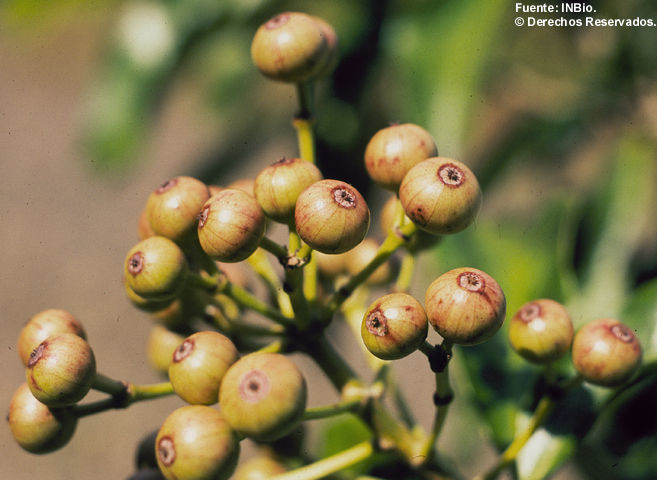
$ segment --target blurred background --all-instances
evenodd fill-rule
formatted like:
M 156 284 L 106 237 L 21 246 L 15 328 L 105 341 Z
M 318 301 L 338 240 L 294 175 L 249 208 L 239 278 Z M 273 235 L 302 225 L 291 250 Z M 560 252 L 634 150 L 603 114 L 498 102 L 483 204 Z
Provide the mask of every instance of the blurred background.
M 12 393 L 25 380 L 15 345 L 21 327 L 33 314 L 50 307 L 67 309 L 83 322 L 102 373 L 141 384 L 160 380 L 147 363 L 144 351 L 152 321 L 128 303 L 121 282 L 123 256 L 137 240 L 136 221 L 149 193 L 164 180 L 183 173 L 219 185 L 250 176 L 282 156 L 296 156 L 296 140 L 290 122 L 297 106 L 293 87 L 264 79 L 251 64 L 249 50 L 256 27 L 279 11 L 298 10 L 321 16 L 334 26 L 340 38 L 341 61 L 332 77 L 317 84 L 314 91 L 319 166 L 327 178 L 339 178 L 356 185 L 367 198 L 373 214 L 372 236 L 381 236 L 375 221 L 388 194 L 366 180 L 362 156 L 369 137 L 392 122 L 413 122 L 433 133 L 441 155 L 461 159 L 475 171 L 484 191 L 484 205 L 475 226 L 424 253 L 411 290 L 422 300 L 429 281 L 448 268 L 467 265 L 484 269 L 499 281 L 506 293 L 509 314 L 531 298 L 549 297 L 566 303 L 577 326 L 596 317 L 620 317 L 637 331 L 645 351 L 644 360 L 653 366 L 657 349 L 657 211 L 655 207 L 657 151 L 657 28 L 517 28 L 513 2 L 462 0 L 325 0 L 305 1 L 224 0 L 54 1 L 6 0 L 0 4 L 0 242 L 1 363 L 6 375 L 0 390 L 0 403 L 6 410 Z M 532 447 L 551 454 L 533 473 L 518 469 L 520 478 L 540 478 L 554 471 L 555 478 L 654 479 L 657 384 L 653 370 L 624 395 L 611 397 L 598 389 L 581 388 L 549 426 L 542 444 Z M 531 386 L 538 372 L 511 352 L 503 330 L 490 343 L 465 350 L 453 372 L 458 401 L 439 445 L 469 477 L 494 461 L 494 451 L 511 441 L 514 423 L 531 404 Z M 19 449 L 6 427 L 0 428 L 1 476 L 14 479 L 126 478 L 134 469 L 134 449 L 141 436 L 155 429 L 181 401 L 168 398 L 84 419 L 70 444 L 49 456 L 34 456 Z M 402 385 L 412 390 L 417 417 L 429 427 L 432 380 L 420 354 L 398 362 Z M 657 4 L 637 0 L 592 2 L 598 18 L 657 18 Z M 336 342 L 344 353 L 362 364 L 357 343 L 337 329 Z M 311 404 L 321 404 L 326 382 L 311 386 Z M 306 372 L 314 367 L 299 357 Z

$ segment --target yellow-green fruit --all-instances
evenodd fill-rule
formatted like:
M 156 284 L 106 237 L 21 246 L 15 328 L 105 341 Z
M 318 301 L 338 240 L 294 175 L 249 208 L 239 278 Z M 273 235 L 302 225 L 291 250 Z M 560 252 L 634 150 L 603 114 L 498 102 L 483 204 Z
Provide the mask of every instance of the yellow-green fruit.
M 261 73 L 274 80 L 295 83 L 307 80 L 317 75 L 323 69 L 330 52 L 321 27 L 315 22 L 311 16 L 298 12 L 284 12 L 272 18 L 258 28 L 252 42 L 251 49 L 251 56 L 254 63 Z
M 146 206 L 146 216 L 153 232 L 157 235 L 163 236 L 178 242 L 188 239 L 195 229 L 199 212 L 204 204 L 210 196 L 209 188 L 202 182 L 194 178 L 185 176 L 179 176 L 166 181 L 150 194 Z
M 517 353 L 530 362 L 541 364 L 548 363 L 558 359 L 568 352 L 574 336 L 574 330 L 571 318 L 564 306 L 552 299 L 539 299 L 527 303 L 520 308 L 512 318 L 509 325 L 509 337 L 511 345 Z
M 11 400 L 7 420 L 13 437 L 22 448 L 29 452 L 37 454 L 45 454 L 58 449 L 67 444 L 73 435 L 77 424 L 77 417 L 68 409 L 52 409 L 39 401 L 33 396 L 27 384 L 23 383 L 16 391 Z
M 230 367 L 221 384 L 219 396 L 220 407 L 226 419 L 234 430 L 243 435 L 261 441 L 270 441 L 282 437 L 292 429 L 301 419 L 305 410 L 307 397 L 306 383 L 298 367 L 286 357 L 280 354 L 257 352 L 243 357 Z
M 434 280 L 426 290 L 425 307 L 429 322 L 438 333 L 445 339 L 454 344 L 473 345 L 484 342 L 497 332 L 504 320 L 506 311 L 506 303 L 504 294 L 498 283 L 489 274 L 477 269 L 468 267 L 454 269 L 445 273 Z
M 62 407 L 74 404 L 85 396 L 90 389 L 96 377 L 96 366 L 94 354 L 87 341 L 74 334 L 68 333 L 63 333 L 47 338 L 31 353 L 26 372 L 27 382 L 32 393 L 38 400 L 50 407 Z
M 368 143 L 365 152 L 365 166 L 370 177 L 378 184 L 386 189 L 397 192 L 404 177 L 410 169 L 425 159 L 438 156 L 438 151 L 433 138 L 429 132 L 417 125 L 408 123 L 393 125 L 382 129 L 375 133 Z
M 239 357 L 239 353 L 231 340 L 218 332 L 210 331 L 201 331 L 187 337 L 174 351 L 168 370 L 169 378 L 177 395 L 190 404 L 198 404 L 211 405 L 218 401 L 219 386 L 227 370 Z
M 181 291 L 188 271 L 186 259 L 181 249 L 170 239 L 160 236 L 153 236 L 139 242 L 127 254 L 124 266 L 124 276 L 126 287 L 141 297 L 147 300 L 165 301 L 174 297 Z
M 299 158 L 283 158 L 262 170 L 255 179 L 254 192 L 256 199 L 266 215 L 276 221 L 287 224 L 294 221 L 294 212 L 297 199 L 303 190 L 317 181 L 323 179 L 320 171 L 314 164 Z
M 154 312 L 161 311 L 169 307 L 176 299 L 173 297 L 167 298 L 163 300 L 155 299 L 148 299 L 141 296 L 134 292 L 128 284 L 127 277 L 124 276 L 124 290 L 131 303 L 137 308 L 145 312 Z
M 27 366 L 32 351 L 43 341 L 49 337 L 61 333 L 72 333 L 86 339 L 85 331 L 79 321 L 71 314 L 65 310 L 57 309 L 47 309 L 36 314 L 25 324 L 20 333 L 17 344 L 19 356 L 24 365 Z
M 139 240 L 143 240 L 152 236 L 156 235 L 152 228 L 148 219 L 147 211 L 145 207 L 144 207 L 141 212 L 138 219 L 137 231 Z
M 259 455 L 259 456 L 252 458 L 240 465 L 238 467 L 234 475 L 233 480 L 267 480 L 276 475 L 284 473 L 289 470 L 284 465 L 267 455 Z
M 328 254 L 317 251 L 312 251 L 312 258 L 316 261 L 319 272 L 324 276 L 330 278 L 347 272 L 347 260 L 349 255 L 349 251 L 338 254 Z
M 176 409 L 166 418 L 157 435 L 155 446 L 158 465 L 163 475 L 170 480 L 227 480 L 235 470 L 240 450 L 239 442 L 235 434 L 219 411 L 211 407 L 202 405 L 191 405 Z
M 201 211 L 198 222 L 198 235 L 201 246 L 206 253 L 215 260 L 229 263 L 238 262 L 247 258 L 257 249 L 260 241 L 264 235 L 265 227 L 265 218 L 263 212 L 254 197 L 240 190 L 227 188 L 213 196 L 206 202 Z
M 315 250 L 325 253 L 333 254 L 346 252 L 355 246 L 363 240 L 369 228 L 370 214 L 369 209 L 362 195 L 352 186 L 344 182 L 329 179 L 316 182 L 304 190 L 298 198 L 295 210 L 295 224 L 299 236 Z
M 627 326 L 615 319 L 606 318 L 589 322 L 576 332 L 572 346 L 572 359 L 576 370 L 586 381 L 592 384 L 607 387 L 614 387 L 622 384 L 631 378 L 639 367 L 641 362 L 642 352 L 641 346 L 634 332 Z
M 399 189 L 399 197 L 407 216 L 420 228 L 435 235 L 450 234 L 460 232 L 472 223 L 481 205 L 481 191 L 477 180 L 472 171 L 463 163 L 453 159 L 442 157 L 434 157 L 422 161 L 409 170 L 402 182 Z
M 415 351 L 426 338 L 428 331 L 428 323 L 426 314 L 421 304 L 413 296 L 403 293 L 392 293 L 379 298 L 370 305 L 363 318 L 361 326 L 361 335 L 365 345 L 372 354 L 384 360 L 393 360 L 402 358 Z
M 147 342 L 147 354 L 148 362 L 155 371 L 168 375 L 168 371 L 174 352 L 183 341 L 185 336 L 170 330 L 161 325 L 154 325 L 151 330 Z

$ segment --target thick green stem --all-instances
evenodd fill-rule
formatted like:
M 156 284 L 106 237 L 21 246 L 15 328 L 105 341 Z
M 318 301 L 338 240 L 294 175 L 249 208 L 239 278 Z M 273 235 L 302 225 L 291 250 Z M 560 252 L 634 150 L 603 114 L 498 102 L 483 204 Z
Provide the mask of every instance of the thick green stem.
M 414 271 L 415 265 L 415 255 L 406 251 L 402 258 L 401 264 L 398 276 L 396 281 L 395 288 L 395 292 L 406 292 L 410 287 L 410 285 Z
M 273 255 L 280 261 L 284 261 L 288 253 L 285 247 L 275 242 L 267 237 L 263 237 L 260 241 L 259 246 Z
M 290 325 L 290 319 L 285 316 L 278 310 L 268 305 L 260 300 L 249 292 L 237 285 L 227 281 L 225 286 L 221 292 L 234 300 L 239 305 L 257 312 L 274 321 L 283 325 Z
M 334 313 L 359 285 L 360 285 L 381 265 L 390 258 L 393 253 L 408 240 L 411 235 L 415 233 L 417 227 L 412 223 L 407 223 L 396 232 L 390 232 L 379 248 L 375 256 L 360 272 L 355 275 L 330 298 L 327 304 L 327 310 L 329 314 Z
M 171 382 L 165 382 L 154 384 L 140 385 L 136 385 L 120 382 L 123 387 L 123 389 L 112 394 L 112 397 L 85 404 L 72 406 L 72 410 L 76 417 L 80 418 L 113 409 L 119 409 L 126 408 L 132 404 L 137 402 L 154 399 L 173 394 L 174 392 Z
M 92 389 L 100 391 L 112 395 L 117 395 L 124 394 L 127 388 L 127 384 L 121 381 L 118 381 L 106 376 L 101 373 L 97 373 L 92 384 Z
M 361 399 L 352 399 L 354 400 L 345 401 L 323 406 L 308 408 L 305 412 L 303 418 L 304 421 L 309 420 L 323 419 L 335 416 L 343 413 L 356 411 L 361 405 Z
M 286 473 L 271 477 L 271 480 L 315 480 L 320 479 L 356 464 L 370 457 L 375 451 L 371 442 L 367 441 L 358 444 L 341 452 L 305 466 Z
M 340 391 L 348 381 L 359 378 L 345 361 L 334 349 L 325 338 L 321 337 L 304 345 L 304 351 L 312 357 L 338 391 Z
M 294 314 L 289 296 L 283 289 L 282 283 L 268 259 L 264 254 L 262 250 L 258 249 L 247 260 L 252 269 L 263 279 L 270 292 L 276 299 L 279 307 L 283 315 L 287 317 L 292 318 Z

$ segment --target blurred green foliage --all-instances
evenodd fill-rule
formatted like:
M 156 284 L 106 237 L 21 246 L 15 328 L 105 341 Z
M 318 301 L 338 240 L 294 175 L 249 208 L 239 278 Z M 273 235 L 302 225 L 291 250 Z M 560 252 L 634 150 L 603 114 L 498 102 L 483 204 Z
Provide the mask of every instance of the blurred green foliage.
M 260 77 L 250 61 L 249 45 L 257 26 L 276 12 L 291 9 L 318 14 L 335 26 L 340 38 L 341 60 L 334 75 L 315 88 L 319 163 L 326 177 L 338 176 L 377 196 L 365 175 L 361 156 L 371 134 L 393 121 L 418 123 L 433 133 L 442 155 L 457 157 L 472 165 L 495 208 L 485 209 L 474 228 L 442 242 L 432 255 L 436 272 L 468 264 L 493 274 L 506 292 L 509 314 L 534 297 L 550 297 L 567 304 L 577 325 L 601 316 L 617 316 L 636 330 L 644 348 L 646 368 L 630 389 L 621 393 L 583 386 L 565 403 L 518 461 L 517 478 L 543 478 L 571 457 L 589 478 L 649 479 L 657 472 L 657 416 L 655 412 L 657 345 L 657 239 L 655 199 L 657 180 L 657 29 L 642 28 L 515 28 L 513 2 L 464 0 L 320 0 L 301 2 L 273 0 L 141 0 L 109 3 L 120 9 L 92 93 L 83 141 L 91 163 L 101 172 L 122 173 L 139 161 L 153 125 L 174 81 L 182 75 L 194 80 L 200 100 L 222 125 L 230 125 L 230 133 L 205 154 L 191 174 L 219 185 L 233 163 L 253 161 L 254 151 L 269 139 L 294 135 L 282 112 L 294 109 L 292 94 L 278 99 L 268 93 L 272 83 Z M 469 377 L 455 380 L 477 416 L 487 422 L 490 439 L 499 448 L 506 446 L 536 400 L 538 370 L 524 363 L 511 351 L 503 331 L 491 342 L 459 351 L 456 357 Z M 80 1 L 41 2 L 10 0 L 0 7 L 10 22 L 21 23 L 79 8 Z M 657 18 L 656 2 L 593 0 L 599 18 Z M 343 437 L 321 447 L 324 454 L 344 446 Z M 571 367 L 566 360 L 559 366 L 567 374 Z

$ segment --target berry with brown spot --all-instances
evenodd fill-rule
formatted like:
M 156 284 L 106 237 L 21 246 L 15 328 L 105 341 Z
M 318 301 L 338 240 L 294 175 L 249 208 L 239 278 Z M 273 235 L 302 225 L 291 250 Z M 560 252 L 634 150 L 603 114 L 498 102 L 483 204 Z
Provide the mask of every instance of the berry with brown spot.
M 190 404 L 198 404 L 211 405 L 218 401 L 219 386 L 227 370 L 240 357 L 237 349 L 231 340 L 218 332 L 210 331 L 201 331 L 188 336 L 174 351 L 168 370 L 169 378 L 177 395 Z
M 231 263 L 241 261 L 247 258 L 257 249 L 265 231 L 265 217 L 263 212 L 254 197 L 241 190 L 227 188 L 212 196 L 204 205 L 198 218 L 198 237 L 202 248 L 210 257 L 218 261 Z
M 374 355 L 384 360 L 393 360 L 402 358 L 415 351 L 426 338 L 428 331 L 428 323 L 426 314 L 421 304 L 411 295 L 404 293 L 394 293 L 383 296 L 372 303 L 364 315 L 361 326 L 361 336 L 367 349 Z
M 96 377 L 96 364 L 93 352 L 87 341 L 72 333 L 63 333 L 48 338 L 41 343 L 30 355 L 26 371 L 27 382 L 32 393 L 38 400 L 50 407 L 63 407 L 71 405 L 84 397 L 90 389 Z
M 183 253 L 176 243 L 166 237 L 154 236 L 141 241 L 131 248 L 126 257 L 124 267 L 125 286 L 141 297 L 147 300 L 163 301 L 171 299 L 179 294 L 183 287 L 188 270 L 187 262 Z
M 334 254 L 346 252 L 355 246 L 363 240 L 369 228 L 370 212 L 364 198 L 354 187 L 344 182 L 328 179 L 316 182 L 307 188 L 299 195 L 295 210 L 295 221 L 296 229 L 300 237 L 314 249 L 324 253 Z
M 574 335 L 574 330 L 571 318 L 565 307 L 556 301 L 549 299 L 540 299 L 525 303 L 511 319 L 509 327 L 509 337 L 511 345 L 517 353 L 527 360 L 534 363 L 543 364 L 556 360 L 569 351 Z
M 443 157 L 433 157 L 420 162 L 408 171 L 399 188 L 399 198 L 407 215 L 419 228 L 435 235 L 450 234 L 460 232 L 473 222 L 480 207 L 482 199 L 480 187 L 474 174 L 466 165 L 459 161 Z
M 238 438 L 225 420 L 221 412 L 211 407 L 202 405 L 191 405 L 176 409 L 165 419 L 156 437 L 155 445 L 157 462 L 161 472 L 168 480 L 227 480 L 235 470 L 240 450 Z
M 484 342 L 497 332 L 503 323 L 506 311 L 506 303 L 504 294 L 498 283 L 489 274 L 477 269 L 468 267 L 450 270 L 437 278 L 430 284 L 426 292 L 425 307 L 429 322 L 442 337 L 451 343 L 465 345 L 474 345 Z
M 616 319 L 604 318 L 588 323 L 578 330 L 574 338 L 572 346 L 572 358 L 576 371 L 588 382 L 595 385 L 607 387 L 615 387 L 624 383 L 632 377 L 641 364 L 642 349 L 638 339 L 630 328 Z

